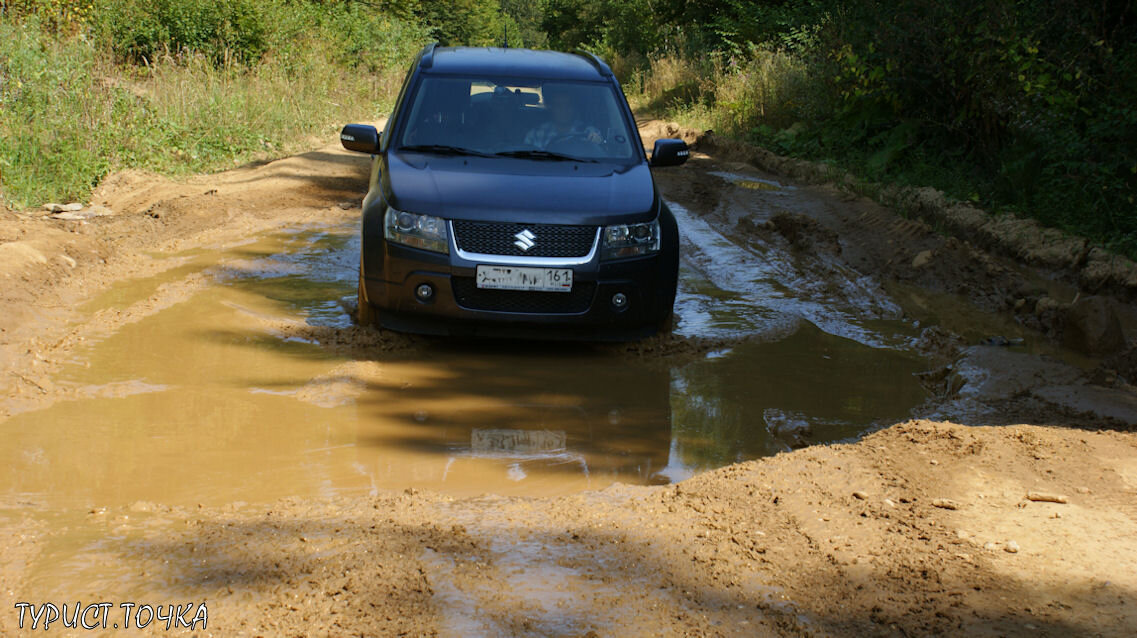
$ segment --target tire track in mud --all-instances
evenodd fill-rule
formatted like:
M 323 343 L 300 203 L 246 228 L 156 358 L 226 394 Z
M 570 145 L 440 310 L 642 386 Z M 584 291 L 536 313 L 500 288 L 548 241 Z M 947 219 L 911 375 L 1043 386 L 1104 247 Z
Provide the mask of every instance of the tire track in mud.
M 1013 313 L 1005 311 L 1007 289 L 1021 288 L 1041 277 L 1027 266 L 996 258 L 951 237 L 945 238 L 925 223 L 899 217 L 895 212 L 830 187 L 787 186 L 743 163 L 724 163 L 696 154 L 688 171 L 658 174 L 660 187 L 666 194 L 685 234 L 695 241 L 683 242 L 686 274 L 676 304 L 703 324 L 697 327 L 678 325 L 683 334 L 714 331 L 716 319 L 730 328 L 729 311 L 738 306 L 747 315 L 754 339 L 763 339 L 763 328 L 781 340 L 803 320 L 827 333 L 868 345 L 920 356 L 932 368 L 922 376 L 948 379 L 945 387 L 924 384 L 934 396 L 912 416 L 951 419 L 973 424 L 1032 422 L 1114 426 L 1137 423 L 1137 405 L 1130 385 L 1105 369 L 1089 374 L 1095 363 L 1021 324 L 1020 306 L 1031 306 L 1021 298 Z M 975 394 L 971 372 L 978 367 L 989 377 L 1008 380 Z M 1053 384 L 1032 372 L 1035 368 L 1069 371 Z M 1006 353 L 989 353 L 988 342 L 1007 344 Z M 717 308 L 728 320 L 716 318 L 707 308 Z M 1003 392 L 1003 386 L 1021 387 L 1018 393 Z M 768 320 L 782 312 L 781 321 Z
M 848 277 L 838 285 L 847 292 L 847 298 L 862 298 L 858 315 L 840 309 L 836 300 L 817 301 L 797 296 L 797 291 L 810 288 L 805 277 L 793 266 L 789 259 L 768 248 L 762 253 L 738 244 L 713 228 L 710 222 L 694 215 L 681 204 L 667 202 L 679 224 L 684 263 L 691 268 L 681 280 L 681 289 L 677 299 L 677 311 L 683 319 L 676 332 L 688 336 L 704 336 L 719 334 L 729 337 L 749 333 L 765 339 L 779 339 L 793 333 L 801 320 L 809 321 L 825 332 L 873 347 L 896 347 L 902 345 L 896 338 L 879 334 L 860 325 L 859 321 L 899 315 L 899 308 L 887 298 L 870 296 L 859 283 L 865 276 L 847 269 Z M 716 289 L 710 293 L 700 280 L 704 280 Z
M 449 523 L 460 542 L 444 547 L 428 547 L 420 558 L 433 592 L 433 601 L 443 635 L 480 636 L 517 635 L 668 635 L 678 622 L 701 635 L 737 635 L 772 634 L 764 614 L 755 612 L 752 605 L 733 600 L 708 600 L 689 583 L 683 570 L 660 569 L 657 563 L 667 563 L 665 546 L 655 546 L 670 533 L 644 515 L 641 504 L 650 493 L 642 488 L 614 486 L 606 490 L 556 502 L 493 498 L 437 504 L 435 518 Z M 771 588 L 756 585 L 752 589 L 774 599 Z M 585 515 L 570 517 L 575 505 Z M 641 505 L 632 511 L 624 509 L 633 504 Z

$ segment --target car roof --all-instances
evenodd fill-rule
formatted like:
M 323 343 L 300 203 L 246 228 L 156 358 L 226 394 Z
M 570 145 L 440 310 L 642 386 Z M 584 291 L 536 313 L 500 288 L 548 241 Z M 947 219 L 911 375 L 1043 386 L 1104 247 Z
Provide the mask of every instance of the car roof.
M 585 80 L 604 80 L 612 74 L 607 65 L 594 56 L 545 50 L 491 47 L 435 47 L 427 46 L 420 61 L 420 68 L 426 73 L 461 74 L 485 74 L 544 79 Z

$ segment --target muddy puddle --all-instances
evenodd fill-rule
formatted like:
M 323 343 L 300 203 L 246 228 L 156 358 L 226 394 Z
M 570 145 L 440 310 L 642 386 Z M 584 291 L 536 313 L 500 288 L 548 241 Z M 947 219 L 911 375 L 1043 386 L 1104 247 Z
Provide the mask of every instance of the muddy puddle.
M 315 226 L 155 258 L 167 267 L 155 276 L 122 282 L 77 309 L 78 314 L 104 319 L 51 378 L 54 402 L 24 407 L 0 424 L 0 525 L 40 537 L 37 555 L 16 558 L 36 565 L 24 592 L 45 598 L 106 595 L 146 597 L 173 590 L 174 584 L 142 577 L 121 557 L 122 547 L 188 524 L 197 506 L 232 508 L 284 499 L 360 495 L 417 487 L 450 495 L 554 496 L 623 483 L 645 485 L 680 481 L 706 470 L 807 445 L 852 439 L 875 427 L 905 419 L 929 397 L 914 375 L 927 364 L 907 347 L 913 326 L 889 317 L 888 298 L 868 299 L 881 312 L 867 312 L 801 292 L 803 275 L 776 253 L 736 244 L 677 205 L 684 240 L 677 333 L 720 345 L 703 354 L 631 354 L 606 345 L 387 337 L 354 326 L 350 317 L 356 284 L 358 241 L 355 224 Z M 555 557 L 534 557 L 522 552 L 506 553 L 534 566 L 523 586 L 546 605 L 564 604 L 562 589 L 544 590 L 533 583 L 578 578 Z M 439 584 L 440 603 L 454 623 L 478 600 Z M 441 574 L 454 567 L 429 555 L 424 560 Z
M 0 451 L 0 501 L 66 508 L 99 508 L 153 502 L 176 505 L 264 502 L 286 497 L 368 493 L 381 489 L 425 488 L 456 495 L 489 493 L 547 495 L 604 487 L 614 482 L 653 484 L 681 480 L 703 470 L 804 445 L 848 439 L 874 426 L 904 418 L 927 397 L 912 374 L 923 369 L 921 359 L 901 349 L 882 347 L 883 337 L 818 303 L 797 301 L 764 266 L 748 265 L 733 245 L 690 217 L 680 219 L 699 250 L 686 256 L 679 305 L 681 334 L 759 337 L 729 344 L 697 360 L 645 361 L 599 347 L 551 343 L 420 339 L 396 353 L 360 347 L 331 349 L 296 327 L 349 331 L 358 244 L 354 226 L 311 228 L 170 256 L 171 267 L 158 276 L 122 284 L 82 308 L 89 313 L 145 308 L 134 321 L 84 345 L 52 380 L 67 398 L 8 418 Z

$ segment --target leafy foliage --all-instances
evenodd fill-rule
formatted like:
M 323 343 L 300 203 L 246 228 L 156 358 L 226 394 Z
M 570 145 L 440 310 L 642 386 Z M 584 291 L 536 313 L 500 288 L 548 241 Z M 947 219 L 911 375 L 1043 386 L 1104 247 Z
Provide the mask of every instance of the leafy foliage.
M 193 13 L 193 3 L 184 3 L 176 20 L 155 5 L 144 6 L 133 0 L 105 0 L 99 11 L 80 22 L 62 22 L 49 0 L 34 7 L 27 2 L 20 13 L 6 11 L 0 18 L 0 192 L 6 202 L 20 207 L 50 201 L 83 199 L 108 172 L 123 168 L 141 168 L 174 175 L 220 169 L 254 158 L 276 155 L 309 145 L 312 134 L 328 135 L 347 119 L 376 120 L 398 90 L 408 60 L 428 39 L 427 29 L 408 13 L 375 11 L 374 3 L 285 1 L 262 2 L 253 9 L 258 17 L 249 31 L 222 25 L 211 12 Z M 254 41 L 259 44 L 238 54 L 239 43 Z M 153 59 L 130 52 L 150 51 Z M 200 34 L 232 34 L 221 38 Z
M 327 75 L 351 86 L 350 96 L 375 94 L 358 73 L 397 78 L 416 49 L 432 37 L 444 44 L 498 45 L 507 34 L 510 46 L 586 47 L 604 56 L 642 106 L 683 115 L 717 130 L 755 139 L 782 152 L 838 162 L 870 179 L 932 185 L 994 209 L 1012 209 L 1137 255 L 1137 16 L 1134 0 L 1034 0 L 536 0 L 0 0 L 0 21 L 8 30 L 0 47 L 0 122 L 16 123 L 31 117 L 65 117 L 42 97 L 69 91 L 84 115 L 48 128 L 42 142 L 5 135 L 0 159 L 9 198 L 14 166 L 30 166 L 53 142 L 55 130 L 73 139 L 87 131 L 116 130 L 107 121 L 143 121 L 154 110 L 120 87 L 139 84 L 135 76 L 149 65 L 149 76 L 200 82 L 199 90 L 226 91 L 241 83 L 251 91 L 258 81 L 289 82 L 305 100 L 308 86 L 328 85 Z M 89 133 L 75 160 L 90 169 L 42 179 L 74 191 L 114 165 L 162 161 L 145 152 L 95 146 Z M 185 152 L 209 155 L 208 148 L 230 148 L 216 157 L 252 154 L 238 142 L 203 144 Z M 114 91 L 93 83 L 96 76 L 126 79 Z M 31 146 L 13 161 L 17 138 Z M 221 133 L 201 131 L 201 139 L 216 139 Z M 222 137 L 244 140 L 237 130 Z
M 513 18 L 504 12 L 504 5 L 497 0 L 422 0 L 419 14 L 423 21 L 431 28 L 434 38 L 444 45 L 501 46 L 507 33 L 512 30 L 510 44 L 521 45 L 520 31 Z
M 624 56 L 647 55 L 632 73 L 637 87 L 657 86 L 649 102 L 703 120 L 718 129 L 753 138 L 782 152 L 841 162 L 869 178 L 932 185 L 991 208 L 1015 210 L 1137 255 L 1137 92 L 1137 10 L 1131 0 L 1085 3 L 1074 0 L 859 0 L 802 0 L 770 1 L 715 0 L 671 5 L 670 19 L 700 26 L 693 32 L 649 22 L 649 31 L 670 35 L 670 42 L 648 45 L 580 19 L 584 33 L 564 32 L 577 42 L 597 37 Z M 697 70 L 694 84 L 659 87 L 652 74 L 675 75 L 676 57 Z M 589 4 L 635 6 L 635 1 L 589 0 Z M 586 8 L 577 8 L 578 17 L 591 15 Z
M 94 0 L 0 0 L 0 16 L 10 19 L 33 19 L 43 28 L 52 33 L 73 33 L 82 29 L 89 25 L 95 13 L 96 6 Z
M 203 54 L 219 64 L 232 60 L 243 63 L 255 62 L 265 53 L 268 43 L 266 17 L 262 7 L 254 0 L 228 0 L 224 2 L 209 0 L 118 0 L 107 3 L 96 19 L 98 33 L 120 57 L 144 64 L 163 54 Z

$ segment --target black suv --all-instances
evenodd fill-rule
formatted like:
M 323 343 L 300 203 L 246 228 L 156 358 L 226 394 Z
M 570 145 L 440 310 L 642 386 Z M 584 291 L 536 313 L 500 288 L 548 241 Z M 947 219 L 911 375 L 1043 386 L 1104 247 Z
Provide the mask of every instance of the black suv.
M 649 163 L 645 156 L 630 108 L 609 67 L 592 54 L 497 48 L 445 48 L 429 45 L 417 56 L 403 84 L 396 106 L 381 135 L 373 126 L 348 124 L 340 133 L 344 148 L 373 155 L 369 192 L 363 202 L 358 315 L 360 322 L 419 333 L 628 339 L 649 335 L 670 323 L 677 282 L 678 236 L 676 222 L 654 185 L 650 167 L 682 164 L 689 152 L 682 140 L 658 140 Z

